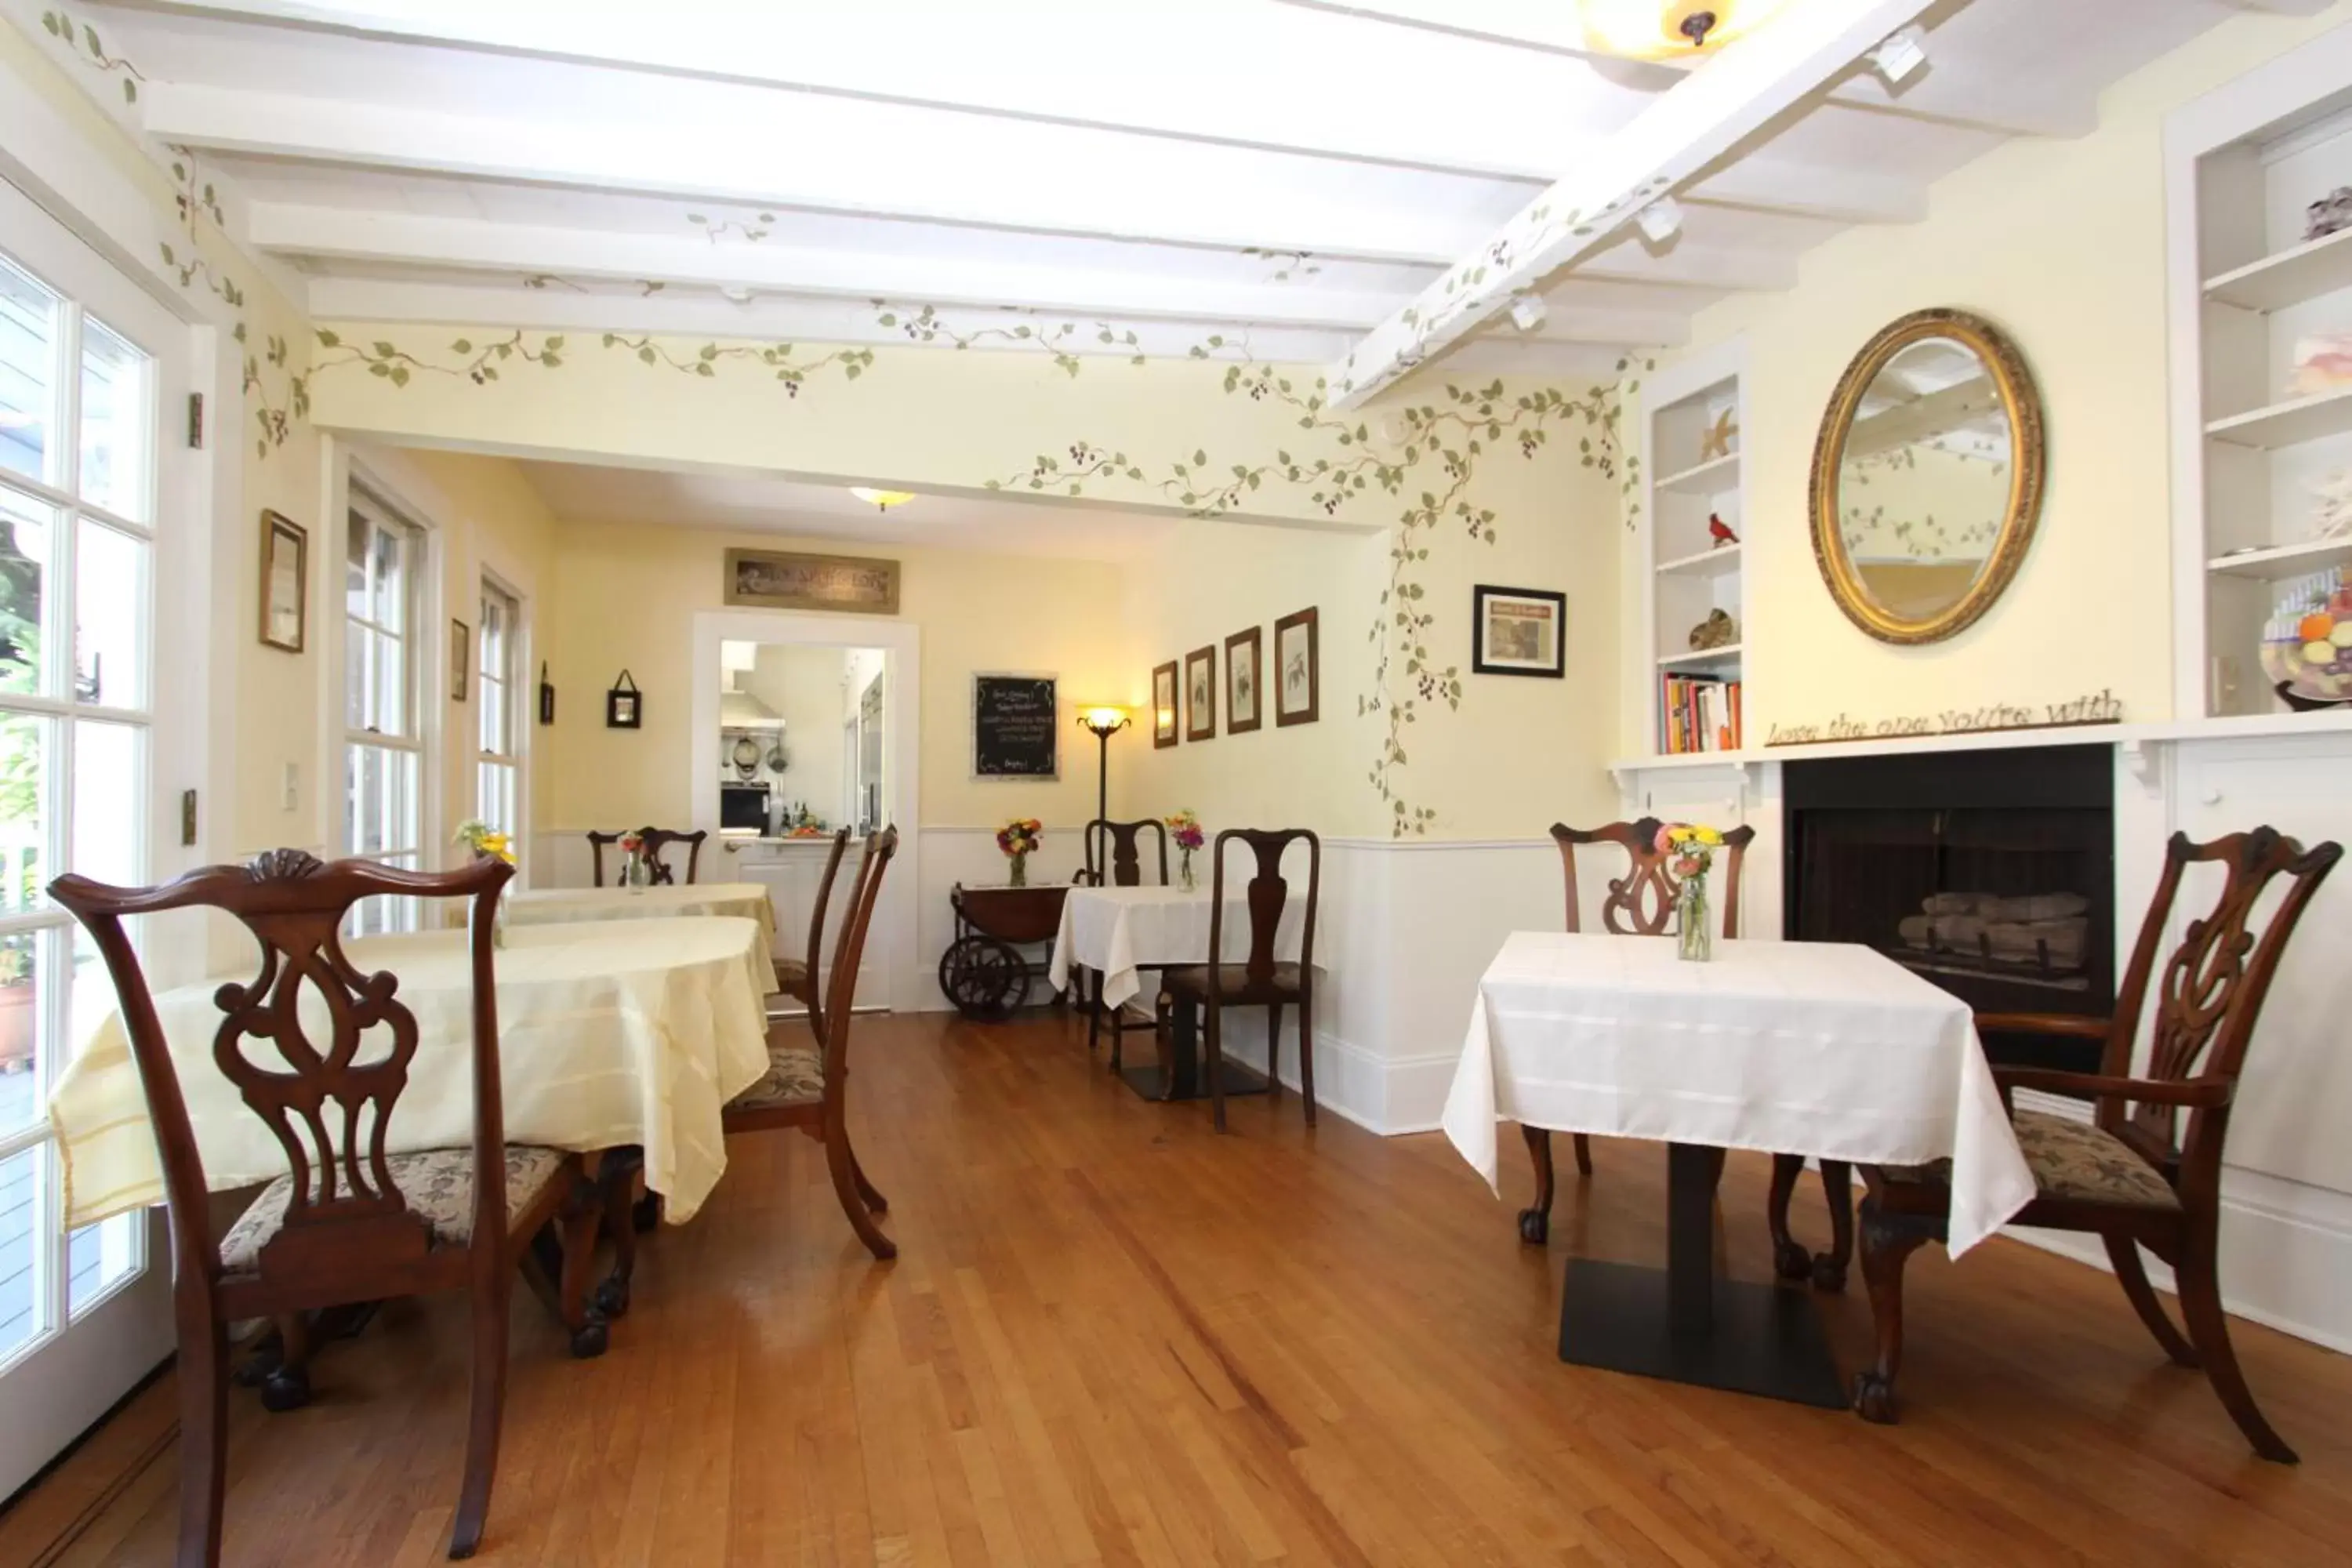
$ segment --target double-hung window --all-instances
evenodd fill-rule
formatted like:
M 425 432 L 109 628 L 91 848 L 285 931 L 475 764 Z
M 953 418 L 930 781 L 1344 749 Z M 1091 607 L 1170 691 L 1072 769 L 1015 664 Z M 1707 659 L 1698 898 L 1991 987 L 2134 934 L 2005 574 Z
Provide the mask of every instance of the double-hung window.
M 477 681 L 479 729 L 475 814 L 488 826 L 518 843 L 522 828 L 520 796 L 521 719 L 519 713 L 520 608 L 516 599 L 488 577 L 482 584 L 478 625 Z
M 345 661 L 345 796 L 343 852 L 413 870 L 424 866 L 421 781 L 424 763 L 422 677 L 427 650 L 419 622 L 424 558 L 423 534 L 372 495 L 353 487 L 347 521 Z M 372 899 L 356 907 L 353 920 L 358 934 L 413 928 L 417 914 L 413 900 Z

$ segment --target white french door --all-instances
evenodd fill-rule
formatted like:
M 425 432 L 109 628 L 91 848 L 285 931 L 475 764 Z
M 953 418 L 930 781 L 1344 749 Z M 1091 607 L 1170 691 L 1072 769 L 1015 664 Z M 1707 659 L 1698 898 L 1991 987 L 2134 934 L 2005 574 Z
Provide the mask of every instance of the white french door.
M 187 723 L 201 721 L 202 689 L 157 691 L 158 654 L 191 658 L 204 633 L 200 593 L 159 607 L 155 584 L 193 580 L 194 528 L 184 458 L 163 438 L 165 408 L 183 406 L 190 383 L 190 330 L 11 186 L 0 183 L 0 1499 L 16 1490 L 171 1351 L 168 1259 L 160 1224 L 146 1211 L 66 1232 L 60 1173 L 45 1111 L 47 1090 L 113 994 L 92 945 L 44 890 L 64 870 L 134 885 L 178 871 L 188 862 L 173 827 Z M 173 957 L 153 952 L 173 931 L 139 932 L 152 967 L 174 976 Z

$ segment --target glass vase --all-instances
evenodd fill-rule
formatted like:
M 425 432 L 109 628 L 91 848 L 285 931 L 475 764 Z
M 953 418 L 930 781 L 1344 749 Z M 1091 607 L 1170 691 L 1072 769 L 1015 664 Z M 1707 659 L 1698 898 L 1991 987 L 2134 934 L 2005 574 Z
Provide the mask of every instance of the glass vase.
M 1192 860 L 1192 850 L 1189 848 L 1180 848 L 1180 876 L 1181 888 L 1188 892 L 1196 890 L 1197 885 Z
M 1017 853 L 1011 856 L 1009 885 L 1013 888 L 1024 888 L 1027 886 L 1026 865 L 1026 853 Z
M 1676 894 L 1678 956 L 1684 961 L 1705 963 L 1712 959 L 1714 942 L 1710 907 L 1705 874 L 1683 879 Z
M 625 888 L 633 892 L 641 892 L 650 884 L 650 874 L 641 851 L 631 851 L 624 863 L 621 880 Z

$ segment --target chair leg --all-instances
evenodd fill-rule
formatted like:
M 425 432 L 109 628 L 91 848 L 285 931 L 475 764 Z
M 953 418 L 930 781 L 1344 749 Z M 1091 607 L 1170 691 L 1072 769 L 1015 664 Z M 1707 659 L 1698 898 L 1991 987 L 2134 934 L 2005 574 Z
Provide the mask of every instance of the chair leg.
M 1100 970 L 1092 970 L 1086 974 L 1088 1001 L 1087 1048 L 1090 1058 L 1097 1047 L 1101 1029 L 1103 977 Z M 1118 1051 L 1117 1036 L 1115 1031 L 1113 1048 L 1115 1058 Z
M 1227 1131 L 1222 1051 L 1222 1008 L 1213 1002 L 1205 1007 L 1206 1016 L 1205 1042 L 1206 1068 L 1213 1108 L 1213 1124 L 1215 1131 L 1222 1133 Z
M 226 1328 L 208 1312 L 202 1325 L 182 1324 L 177 1374 L 180 1397 L 181 1474 L 180 1525 L 177 1561 L 184 1567 L 215 1568 L 219 1560 L 225 1489 L 227 1359 Z
M 1540 1246 L 1548 1240 L 1549 1220 L 1555 1195 L 1555 1179 L 1549 1131 L 1542 1128 L 1523 1124 L 1522 1132 L 1535 1173 L 1535 1205 L 1518 1214 L 1519 1234 L 1524 1243 Z
M 1772 1247 L 1775 1275 L 1785 1280 L 1809 1279 L 1812 1267 L 1811 1255 L 1793 1238 L 1789 1223 L 1790 1203 L 1803 1171 L 1804 1158 L 1801 1155 L 1777 1153 L 1772 1156 L 1772 1167 L 1768 1196 L 1768 1229 Z
M 1877 1360 L 1874 1367 L 1857 1375 L 1854 1387 L 1854 1408 L 1865 1421 L 1892 1425 L 1898 1417 L 1894 1384 L 1900 1367 L 1903 1335 L 1903 1271 L 1910 1255 L 1929 1237 L 1923 1230 L 1886 1220 L 1879 1212 L 1874 1199 L 1866 1199 L 1862 1208 L 1861 1262 L 1875 1323 Z
M 2139 1318 L 2169 1359 L 2178 1365 L 2193 1368 L 2200 1365 L 2197 1352 L 2174 1325 L 2161 1305 L 2149 1280 L 2137 1244 L 2128 1237 L 2104 1234 L 2102 1238 L 2116 1277 Z
M 1572 1133 L 1573 1156 L 1580 1176 L 1589 1178 L 1593 1173 L 1590 1139 L 1584 1132 Z
M 274 1320 L 279 1339 L 279 1361 L 263 1378 L 260 1398 L 264 1408 L 273 1413 L 286 1413 L 302 1408 L 310 1403 L 311 1393 L 307 1366 L 313 1349 L 313 1336 L 309 1318 L 299 1311 L 276 1316 Z
M 1312 991 L 1301 997 L 1298 1005 L 1298 1057 L 1305 1123 L 1311 1130 L 1317 1123 L 1318 1106 L 1314 1082 L 1314 1043 Z
M 1280 1032 L 1284 1008 L 1281 1003 L 1268 1005 L 1266 1068 L 1269 1106 L 1278 1102 L 1281 1088 L 1279 1074 Z
M 589 1279 L 593 1263 L 598 1230 L 608 1206 L 598 1183 L 581 1173 L 559 1219 L 562 1252 L 557 1313 L 570 1333 L 570 1350 L 576 1360 L 601 1356 L 609 1346 L 609 1330 L 603 1313 L 589 1307 Z
M 1812 1284 L 1817 1290 L 1843 1291 L 1853 1249 L 1854 1227 L 1851 1164 L 1846 1162 L 1822 1160 L 1820 1173 L 1826 1205 L 1829 1210 L 1832 1234 L 1832 1250 L 1812 1259 Z
M 2234 1352 L 2219 1290 L 2217 1239 L 2209 1229 L 2202 1237 L 2191 1237 L 2175 1265 L 2175 1279 L 2189 1336 L 2209 1380 L 2233 1420 L 2260 1457 L 2282 1464 L 2298 1464 L 2298 1457 L 2263 1417 L 2244 1379 Z
M 844 1111 L 835 1088 L 829 1090 L 833 1097 L 827 1106 L 823 1137 L 829 1173 L 840 1205 L 854 1231 L 877 1260 L 888 1261 L 898 1255 L 897 1244 L 878 1228 L 860 1190 L 856 1156 L 848 1140 Z
M 888 1210 L 887 1199 L 871 1183 L 852 1152 L 851 1168 L 854 1180 L 861 1199 L 870 1212 L 877 1214 L 887 1214 Z
M 484 1531 L 497 1463 L 508 1364 L 507 1345 L 511 1273 L 501 1268 L 492 1286 L 470 1291 L 472 1328 L 471 1394 L 468 1429 L 461 1489 L 447 1556 L 453 1559 L 469 1559 L 478 1549 Z
M 604 1228 L 614 1245 L 614 1268 L 596 1290 L 596 1308 L 609 1320 L 625 1316 L 629 1309 L 639 1232 L 636 1180 L 644 1161 L 642 1148 L 635 1147 L 606 1152 L 600 1160 L 597 1177 L 604 1210 Z

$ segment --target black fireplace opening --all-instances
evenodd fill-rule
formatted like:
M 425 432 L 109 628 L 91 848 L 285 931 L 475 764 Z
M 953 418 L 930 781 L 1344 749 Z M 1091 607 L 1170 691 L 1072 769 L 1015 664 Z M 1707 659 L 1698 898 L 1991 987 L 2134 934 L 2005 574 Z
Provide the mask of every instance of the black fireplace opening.
M 1853 942 L 1871 946 L 1983 1012 L 2108 1016 L 2115 1001 L 2113 753 L 2098 744 L 1795 761 L 1785 765 L 1785 932 L 1794 940 Z M 1986 1032 L 1985 1047 L 1994 1061 L 2091 1071 L 2099 1066 L 2097 1042 Z

